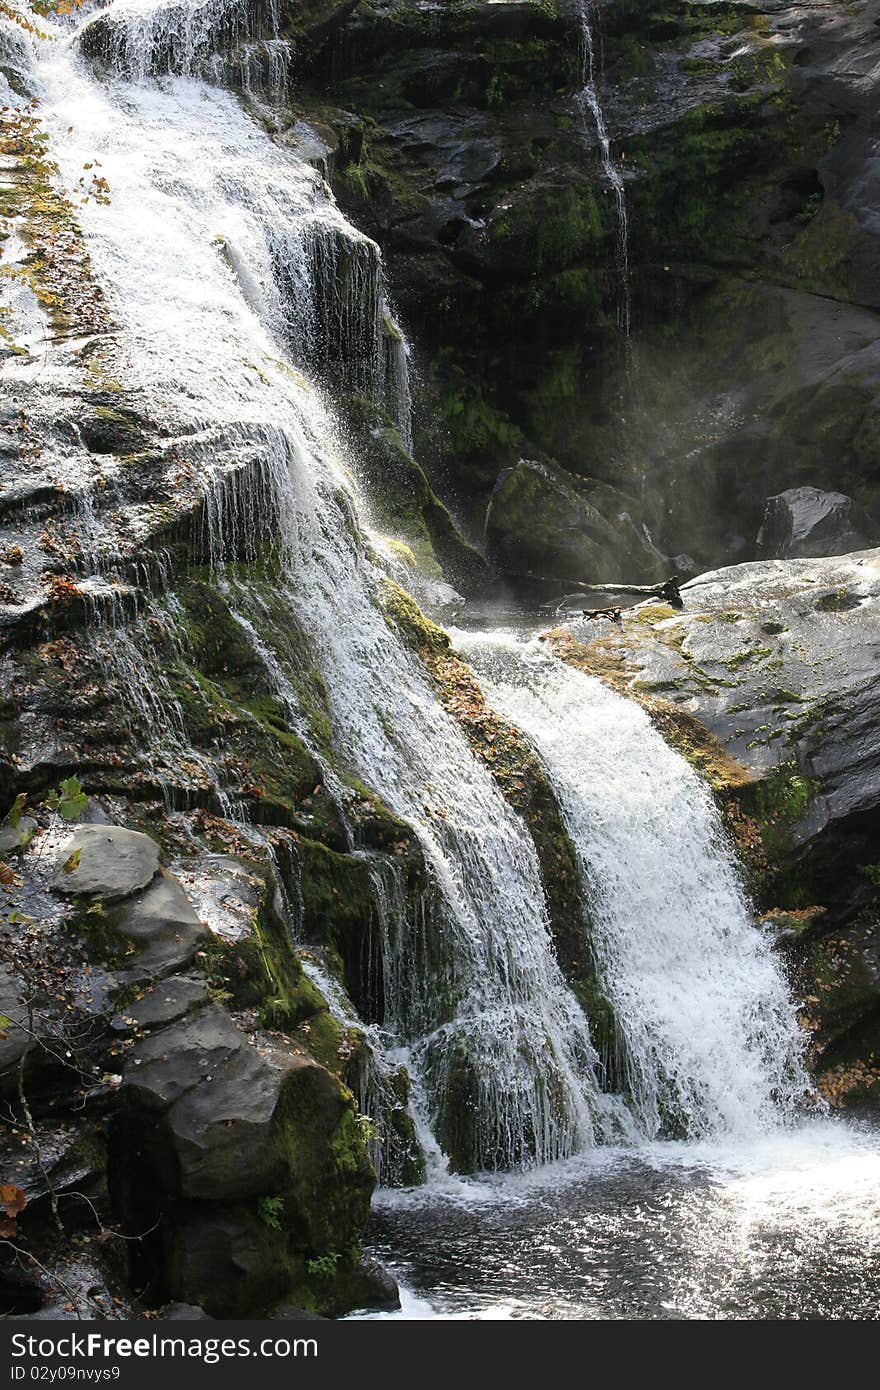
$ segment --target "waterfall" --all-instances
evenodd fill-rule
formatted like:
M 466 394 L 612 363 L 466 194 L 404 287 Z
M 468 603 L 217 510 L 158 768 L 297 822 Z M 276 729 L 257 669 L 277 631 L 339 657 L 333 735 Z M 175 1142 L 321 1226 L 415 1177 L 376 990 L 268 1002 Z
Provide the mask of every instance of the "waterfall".
M 684 1132 L 688 1137 L 757 1136 L 793 1117 L 810 1087 L 802 1063 L 802 1038 L 779 959 L 755 925 L 711 796 L 697 774 L 667 745 L 640 707 L 552 656 L 539 641 L 523 642 L 508 633 L 459 635 L 456 641 L 472 662 L 492 704 L 528 734 L 551 775 L 577 852 L 587 896 L 595 957 L 627 1048 L 629 1100 L 643 1136 Z
M 265 592 L 302 638 L 327 690 L 333 770 L 374 790 L 418 839 L 429 880 L 414 904 L 389 870 L 373 874 L 385 1010 L 372 1036 L 377 1066 L 364 1080 L 364 1095 L 393 1094 L 395 1066 L 408 1066 L 430 1151 L 460 1170 L 530 1167 L 636 1134 L 625 1104 L 602 1092 L 588 1023 L 556 961 L 535 844 L 450 716 L 440 707 L 424 667 L 385 618 L 384 573 L 359 518 L 363 510 L 327 399 L 335 386 L 378 394 L 392 386 L 401 435 L 409 439 L 406 345 L 385 300 L 378 248 L 346 222 L 310 163 L 271 139 L 232 95 L 210 81 L 200 65 L 214 46 L 247 31 L 253 12 L 228 0 L 153 6 L 146 0 L 117 0 L 89 24 L 124 20 L 125 41 L 102 50 L 111 72 L 93 70 L 66 23 L 41 18 L 54 42 L 33 38 L 33 84 L 64 187 L 81 191 L 82 170 L 99 165 L 109 193 L 100 199 L 78 198 L 77 210 L 92 268 L 113 312 L 117 369 L 163 427 L 168 496 L 189 476 L 204 498 L 201 544 L 217 585 L 226 586 L 297 731 L 309 742 L 308 720 L 298 720 L 294 660 L 266 618 Z M 557 784 L 594 907 L 594 948 L 628 1048 L 630 1101 L 644 1135 L 678 1122 L 698 1134 L 772 1123 L 803 1087 L 791 1006 L 777 967 L 752 928 L 704 793 L 633 707 L 545 658 L 514 652 L 518 679 L 487 679 L 490 697 L 532 736 Z M 161 680 L 156 690 L 146 646 L 120 615 L 111 655 L 120 679 L 134 691 L 168 761 L 187 757 L 185 724 Z M 471 645 L 476 658 L 505 649 L 502 641 Z M 93 566 L 99 565 L 100 536 L 91 535 Z M 246 812 L 230 800 L 222 809 L 240 819 Z
M 612 156 L 611 143 L 597 86 L 599 76 L 591 16 L 594 6 L 593 0 L 578 0 L 577 11 L 580 29 L 579 52 L 580 89 L 576 99 L 585 131 L 590 124 L 595 128 L 603 172 L 614 197 L 617 227 L 615 251 L 615 267 L 620 288 L 618 315 L 619 324 L 628 338 L 631 331 L 632 310 L 628 250 L 628 224 L 625 191 L 623 177 Z
M 378 264 L 371 243 L 347 226 L 312 167 L 271 142 L 231 95 L 195 76 L 166 75 L 156 82 L 125 59 L 118 73 L 96 78 L 62 29 L 47 19 L 59 42 L 35 42 L 35 87 L 64 185 L 75 190 L 84 165 L 97 160 L 109 188 L 108 200 L 82 202 L 79 214 L 93 269 L 112 306 L 120 368 L 167 432 L 168 478 L 195 473 L 205 493 L 205 540 L 216 575 L 231 556 L 259 559 L 268 535 L 282 573 L 268 581 L 307 640 L 330 695 L 332 734 L 339 763 L 372 787 L 419 838 L 430 879 L 424 918 L 388 914 L 386 961 L 398 988 L 393 1014 L 385 1021 L 390 1044 L 406 1052 L 431 1125 L 458 1167 L 527 1166 L 555 1160 L 622 1131 L 615 1103 L 600 1092 L 586 1018 L 564 982 L 553 951 L 536 852 L 529 834 L 434 697 L 426 672 L 385 621 L 380 602 L 382 579 L 357 520 L 359 504 L 321 391 L 287 357 L 301 343 L 298 365 L 308 371 L 309 317 L 314 308 L 319 359 L 332 322 L 326 279 L 350 251 L 342 320 L 356 340 L 356 310 L 372 326 L 376 301 L 367 272 Z

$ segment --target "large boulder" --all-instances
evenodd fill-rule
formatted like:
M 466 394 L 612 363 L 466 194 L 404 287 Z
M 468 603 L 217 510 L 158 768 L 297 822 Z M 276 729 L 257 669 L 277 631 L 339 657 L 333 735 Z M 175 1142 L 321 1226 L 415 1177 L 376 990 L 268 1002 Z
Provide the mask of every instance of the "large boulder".
M 115 1152 L 121 1157 L 131 1193 L 148 1194 L 156 1212 L 174 1210 L 174 1217 L 164 1222 L 165 1264 L 168 1293 L 218 1316 L 248 1315 L 293 1294 L 331 1310 L 387 1297 L 389 1292 L 361 1274 L 355 1243 L 367 1217 L 375 1174 L 367 1158 L 352 1095 L 336 1077 L 301 1049 L 245 1033 L 220 1006 L 210 1004 L 134 1041 L 123 1074 L 124 1109 L 116 1126 Z M 161 1021 L 162 1009 L 149 1015 Z
M 844 493 L 823 491 L 814 487 L 800 487 L 790 489 L 767 499 L 761 528 L 755 545 L 761 558 L 817 557 L 844 554 L 866 548 L 875 537 L 876 529 L 867 514 Z
M 660 578 L 669 563 L 653 546 L 638 512 L 638 501 L 609 486 L 577 478 L 545 463 L 520 459 L 518 465 L 500 474 L 486 514 L 486 540 L 490 557 L 509 574 L 601 582 L 622 578 L 635 582 Z
M 66 896 L 86 895 L 109 901 L 125 898 L 146 887 L 159 872 L 159 848 L 149 836 L 123 827 L 106 825 L 86 825 L 78 828 L 59 856 L 54 885 L 56 891 Z
M 126 1139 L 135 1162 L 146 1167 L 160 1186 L 170 1194 L 206 1202 L 236 1201 L 265 1194 L 287 1194 L 286 1226 L 314 1251 L 336 1250 L 351 1224 L 352 1207 L 358 1217 L 365 1217 L 375 1179 L 358 1134 L 352 1096 L 337 1078 L 305 1053 L 264 1041 L 257 1046 L 219 1006 L 209 1006 L 143 1038 L 131 1049 L 124 1073 L 124 1092 L 128 1109 Z
M 151 1117 L 144 1148 L 160 1182 L 173 1192 L 205 1200 L 236 1199 L 273 1191 L 284 1183 L 285 1164 L 277 1142 L 276 1117 L 285 1083 L 301 1059 L 265 1048 L 258 1051 L 221 1008 L 211 1007 L 144 1038 L 134 1046 L 124 1072 L 124 1085 L 131 1105 L 152 1117 L 163 1115 L 158 1127 Z
M 126 902 L 114 921 L 116 933 L 136 948 L 131 965 L 136 971 L 159 977 L 169 975 L 188 966 L 208 934 L 180 884 L 173 876 L 162 870 L 157 878 L 145 889 Z
M 164 1233 L 169 1284 L 176 1299 L 202 1307 L 211 1317 L 253 1316 L 256 1309 L 263 1309 L 289 1292 L 291 1279 L 290 1266 L 283 1234 L 266 1226 L 254 1209 L 242 1204 L 218 1211 L 208 1209 L 196 1210 Z

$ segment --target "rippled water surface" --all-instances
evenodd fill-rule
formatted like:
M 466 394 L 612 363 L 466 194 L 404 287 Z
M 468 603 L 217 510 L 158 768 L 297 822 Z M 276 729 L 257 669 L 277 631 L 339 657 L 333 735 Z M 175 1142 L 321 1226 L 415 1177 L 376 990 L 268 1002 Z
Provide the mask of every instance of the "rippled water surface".
M 373 1219 L 371 1252 L 392 1268 L 402 1286 L 402 1309 L 394 1317 L 480 1319 L 873 1319 L 880 1316 L 880 1131 L 825 1122 L 746 1146 L 658 1145 L 634 1154 L 608 1150 L 536 1175 L 486 1183 L 446 1181 L 430 1190 L 379 1194 Z

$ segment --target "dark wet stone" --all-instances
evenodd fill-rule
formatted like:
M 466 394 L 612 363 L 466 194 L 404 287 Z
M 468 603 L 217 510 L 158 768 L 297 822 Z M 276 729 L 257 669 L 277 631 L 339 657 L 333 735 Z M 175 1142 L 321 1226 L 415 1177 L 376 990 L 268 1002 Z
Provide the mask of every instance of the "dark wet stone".
M 173 976 L 153 986 L 141 999 L 130 1004 L 112 1020 L 112 1025 L 119 1031 L 130 1031 L 132 1024 L 139 1029 L 153 1030 L 171 1024 L 206 1002 L 208 998 L 208 987 L 204 978 L 193 978 L 182 976 Z
M 877 529 L 866 513 L 847 495 L 811 487 L 801 487 L 787 490 L 767 500 L 762 524 L 756 543 L 759 554 L 767 558 L 816 557 L 843 554 L 866 548 L 875 537 Z

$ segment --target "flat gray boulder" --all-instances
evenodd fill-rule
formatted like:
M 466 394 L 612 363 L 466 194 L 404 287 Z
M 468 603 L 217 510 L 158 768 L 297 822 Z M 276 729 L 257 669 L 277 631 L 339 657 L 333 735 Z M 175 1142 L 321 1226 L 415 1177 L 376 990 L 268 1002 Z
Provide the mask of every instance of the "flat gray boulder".
M 134 1028 L 148 1031 L 171 1024 L 208 1002 L 208 988 L 206 979 L 181 976 L 174 976 L 158 983 L 138 1000 L 128 1005 L 122 1014 L 116 1016 L 112 1021 L 114 1029 L 120 1032 L 130 1031 Z
M 85 825 L 78 828 L 59 856 L 53 885 L 56 891 L 67 896 L 86 895 L 109 901 L 126 898 L 146 887 L 159 871 L 159 848 L 149 836 L 123 827 L 102 825 Z M 79 860 L 75 868 L 67 872 L 64 867 L 78 851 Z
M 678 612 L 653 600 L 625 613 L 621 628 L 601 635 L 599 654 L 606 667 L 612 662 L 636 689 L 663 697 L 699 719 L 755 778 L 793 779 L 790 836 L 801 845 L 848 817 L 875 814 L 880 799 L 880 548 L 838 557 L 753 562 L 706 573 L 682 587 L 683 609 Z M 571 626 L 572 635 L 587 643 L 594 637 L 591 624 L 575 621 Z

